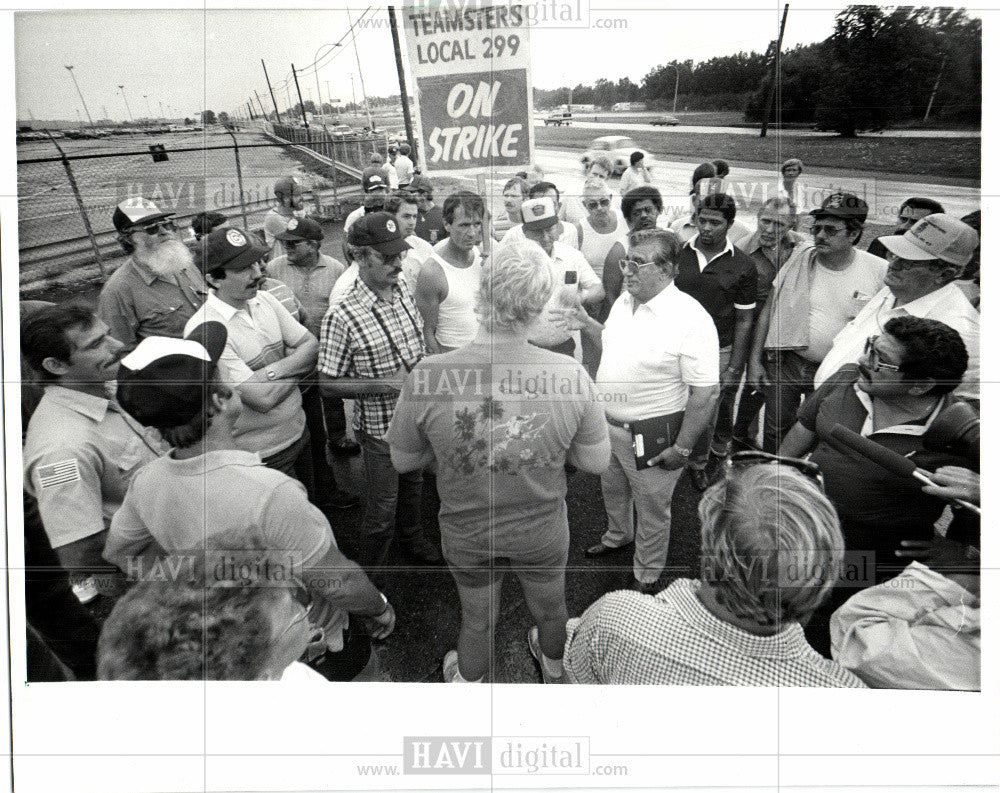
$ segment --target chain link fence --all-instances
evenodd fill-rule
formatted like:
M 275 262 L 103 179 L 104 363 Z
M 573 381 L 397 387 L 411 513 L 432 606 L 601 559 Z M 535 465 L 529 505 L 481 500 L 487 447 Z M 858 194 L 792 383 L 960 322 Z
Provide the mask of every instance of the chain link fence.
M 353 191 L 372 151 L 386 152 L 386 136 L 354 136 L 318 135 L 312 130 L 267 124 L 267 129 L 209 131 L 195 134 L 133 135 L 127 139 L 75 140 L 59 138 L 19 145 L 17 166 L 19 223 L 20 282 L 22 287 L 68 276 L 83 280 L 107 275 L 123 255 L 111 220 L 115 206 L 127 198 L 141 196 L 176 214 L 180 226 L 203 211 L 221 212 L 248 229 L 259 228 L 273 203 L 273 183 L 280 177 L 296 173 L 304 183 L 311 212 L 321 216 L 338 217 L 344 191 Z

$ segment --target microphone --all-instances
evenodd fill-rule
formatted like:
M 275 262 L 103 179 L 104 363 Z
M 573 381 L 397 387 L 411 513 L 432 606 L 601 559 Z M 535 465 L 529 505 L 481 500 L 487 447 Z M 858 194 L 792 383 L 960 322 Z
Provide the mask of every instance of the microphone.
M 932 479 L 910 459 L 850 430 L 841 424 L 836 424 L 831 431 L 831 436 L 835 439 L 867 459 L 903 478 L 913 477 L 923 484 L 935 485 Z M 980 508 L 970 502 L 960 499 L 948 499 L 950 502 L 970 510 L 977 514 L 981 514 Z

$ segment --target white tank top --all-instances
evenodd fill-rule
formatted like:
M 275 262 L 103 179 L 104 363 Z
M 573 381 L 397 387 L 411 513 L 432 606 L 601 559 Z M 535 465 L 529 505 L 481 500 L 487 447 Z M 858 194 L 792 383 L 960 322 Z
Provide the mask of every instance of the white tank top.
M 597 232 L 586 217 L 581 220 L 582 236 L 582 243 L 580 250 L 599 278 L 603 278 L 603 268 L 606 256 L 615 243 L 622 238 L 623 220 L 618 218 L 618 224 L 613 231 L 606 233 Z
M 436 253 L 432 253 L 431 257 L 439 263 L 445 275 L 448 286 L 448 293 L 445 299 L 439 306 L 435 337 L 441 345 L 454 348 L 471 343 L 478 332 L 479 324 L 474 311 L 475 296 L 479 288 L 483 260 L 477 255 L 472 265 L 466 268 L 457 268 L 449 263 Z

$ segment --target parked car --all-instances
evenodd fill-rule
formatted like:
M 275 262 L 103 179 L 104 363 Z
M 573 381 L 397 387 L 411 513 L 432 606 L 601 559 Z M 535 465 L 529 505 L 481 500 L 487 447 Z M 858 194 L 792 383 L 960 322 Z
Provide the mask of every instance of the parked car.
M 545 126 L 552 125 L 560 126 L 564 124 L 570 125 L 572 120 L 572 113 L 568 112 L 559 112 L 548 115 L 544 120 Z
M 594 139 L 581 159 L 585 169 L 589 164 L 591 160 L 600 155 L 607 156 L 613 163 L 613 175 L 617 176 L 621 174 L 629 167 L 631 153 L 642 150 L 647 166 L 651 165 L 654 159 L 648 152 L 640 148 L 629 136 L 603 136 Z
M 654 126 L 676 126 L 680 124 L 680 121 L 675 116 L 668 114 L 664 114 L 653 118 L 650 122 Z

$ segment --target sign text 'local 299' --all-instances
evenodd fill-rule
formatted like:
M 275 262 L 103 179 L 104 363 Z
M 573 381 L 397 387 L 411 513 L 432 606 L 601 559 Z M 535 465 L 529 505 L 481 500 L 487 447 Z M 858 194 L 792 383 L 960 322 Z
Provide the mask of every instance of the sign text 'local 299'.
M 491 6 L 468 2 L 417 2 L 404 6 L 401 23 L 406 35 L 408 57 L 416 88 L 418 125 L 426 171 L 476 169 L 491 166 L 523 165 L 530 163 L 533 134 L 530 111 L 530 63 L 528 41 L 529 20 L 522 5 Z

